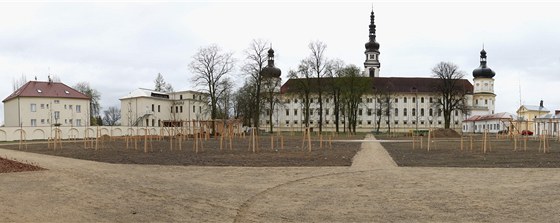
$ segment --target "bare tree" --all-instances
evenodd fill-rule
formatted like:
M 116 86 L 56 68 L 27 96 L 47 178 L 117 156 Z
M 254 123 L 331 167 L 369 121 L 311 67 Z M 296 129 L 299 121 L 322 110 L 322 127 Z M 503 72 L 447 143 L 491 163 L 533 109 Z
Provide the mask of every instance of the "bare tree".
M 158 73 L 158 74 L 154 82 L 155 84 L 154 90 L 160 92 L 173 92 L 173 88 L 171 84 L 165 82 L 165 81 L 161 73 Z
M 119 124 L 121 117 L 121 113 L 120 109 L 114 106 L 112 106 L 108 108 L 108 109 L 104 111 L 104 115 L 103 120 L 104 125 L 111 126 L 119 125 Z
M 446 129 L 450 128 L 451 118 L 453 111 L 460 111 L 466 114 L 467 109 L 465 97 L 469 89 L 465 86 L 461 80 L 464 76 L 464 72 L 460 71 L 457 65 L 450 62 L 439 62 L 432 70 L 433 75 L 440 80 L 435 89 L 439 97 L 434 103 L 434 106 L 442 110 L 444 118 L 444 126 Z
M 235 61 L 231 52 L 224 52 L 216 45 L 214 44 L 207 47 L 200 48 L 197 53 L 193 56 L 193 60 L 189 65 L 190 70 L 195 74 L 193 80 L 197 85 L 206 87 L 205 91 L 210 99 L 211 119 L 216 119 L 218 114 L 218 101 L 219 99 L 221 86 L 224 82 L 222 81 L 234 68 Z
M 233 92 L 232 91 L 234 86 L 233 83 L 230 78 L 224 78 L 220 84 L 219 83 L 218 99 L 219 97 L 218 104 L 219 111 L 218 114 L 218 118 L 224 119 L 228 119 L 230 117 L 232 97 Z
M 317 79 L 317 89 L 319 108 L 319 113 L 318 111 L 319 119 L 319 132 L 322 132 L 323 118 L 323 86 L 321 83 L 323 77 L 328 73 L 329 61 L 325 55 L 325 51 L 327 46 L 325 43 L 318 41 L 310 42 L 308 46 L 311 52 L 311 54 L 304 60 L 308 60 L 308 64 L 313 74 Z
M 241 118 L 245 126 L 252 126 L 251 123 L 253 117 L 253 113 L 256 110 L 253 108 L 255 95 L 254 94 L 255 84 L 250 80 L 245 82 L 243 86 L 238 89 L 234 94 L 233 99 L 233 112 L 235 118 Z
M 342 72 L 341 83 L 341 102 L 345 105 L 344 111 L 348 121 L 348 130 L 353 133 L 356 133 L 357 121 L 359 105 L 362 103 L 362 96 L 368 91 L 370 86 L 371 78 L 365 77 L 360 76 L 360 69 L 355 65 L 349 65 L 344 68 Z
M 339 130 L 339 127 L 341 111 L 342 106 L 340 102 L 341 94 L 341 86 L 342 84 L 339 77 L 344 76 L 344 69 L 345 65 L 343 61 L 339 59 L 335 60 L 332 60 L 327 70 L 327 77 L 330 77 L 331 84 L 327 86 L 328 91 L 330 91 L 330 95 L 333 100 L 333 111 L 335 126 L 335 130 L 338 134 Z
M 73 88 L 84 94 L 89 97 L 90 97 L 90 112 L 89 110 L 90 117 L 90 121 L 91 125 L 102 125 L 100 114 L 101 107 L 100 104 L 100 93 L 95 89 L 91 88 L 89 83 L 87 82 L 81 82 L 76 84 Z
M 20 88 L 27 83 L 27 80 L 25 75 L 23 73 L 20 78 L 16 79 L 13 79 L 12 88 L 13 88 L 13 92 L 14 92 Z
M 312 86 L 313 76 L 311 65 L 309 60 L 303 59 L 298 66 L 297 71 L 291 70 L 288 75 L 289 79 L 294 79 L 294 84 L 296 85 L 295 90 L 299 96 L 302 105 L 305 127 L 309 127 L 310 122 L 311 96 L 312 91 L 315 86 Z
M 275 106 L 280 103 L 278 96 L 278 92 L 276 90 L 276 86 L 280 86 L 280 79 L 276 78 L 265 78 L 262 83 L 265 90 L 265 94 L 264 97 L 266 104 L 266 109 L 268 110 L 269 126 L 269 132 L 272 133 L 273 131 L 273 115 Z
M 375 111 L 377 120 L 376 121 L 376 132 L 379 133 L 379 131 L 383 117 L 385 117 L 385 120 L 388 132 L 389 134 L 391 131 L 391 121 L 393 106 L 394 96 L 391 91 L 392 83 L 387 83 L 389 84 L 385 86 L 381 86 L 381 88 L 374 88 L 374 95 L 376 103 Z
M 266 66 L 267 58 L 267 49 L 269 45 L 269 42 L 261 39 L 256 39 L 251 42 L 249 46 L 244 52 L 245 56 L 245 60 L 243 66 L 242 64 L 241 70 L 250 77 L 250 81 L 252 89 L 253 92 L 249 101 L 250 103 L 249 108 L 253 111 L 249 112 L 252 116 L 252 123 L 254 127 L 258 127 L 260 122 L 260 118 L 261 110 L 263 104 L 261 100 L 261 93 L 262 79 L 260 75 L 262 69 Z

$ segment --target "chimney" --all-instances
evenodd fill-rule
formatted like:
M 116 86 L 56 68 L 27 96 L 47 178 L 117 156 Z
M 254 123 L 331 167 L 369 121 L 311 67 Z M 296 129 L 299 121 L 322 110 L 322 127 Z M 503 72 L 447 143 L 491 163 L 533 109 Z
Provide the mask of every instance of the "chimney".
M 543 108 L 544 107 L 543 104 L 543 100 L 541 100 L 540 103 L 540 107 Z

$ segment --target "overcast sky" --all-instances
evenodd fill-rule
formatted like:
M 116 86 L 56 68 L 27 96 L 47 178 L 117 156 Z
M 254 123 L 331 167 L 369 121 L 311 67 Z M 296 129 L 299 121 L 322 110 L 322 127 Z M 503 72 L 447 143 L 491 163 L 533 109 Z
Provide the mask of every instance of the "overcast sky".
M 191 82 L 193 74 L 187 69 L 192 57 L 199 48 L 215 43 L 226 51 L 232 51 L 239 61 L 243 61 L 243 52 L 254 38 L 271 41 L 276 52 L 276 64 L 282 71 L 283 82 L 289 70 L 296 68 L 298 62 L 309 54 L 307 46 L 310 41 L 319 40 L 327 44 L 326 56 L 363 67 L 365 44 L 368 39 L 368 28 L 372 2 L 260 2 L 220 2 L 187 2 L 55 3 L 0 3 L 0 74 L 3 80 L 0 84 L 0 97 L 5 98 L 12 92 L 12 82 L 23 74 L 30 80 L 36 79 L 46 81 L 49 74 L 56 75 L 69 86 L 85 81 L 101 93 L 102 107 L 120 106 L 119 98 L 140 87 L 153 88 L 153 82 L 159 72 L 177 90 L 197 90 Z M 560 81 L 560 1 L 473 1 L 409 1 L 374 1 L 381 67 L 380 77 L 429 77 L 433 66 L 442 61 L 453 62 L 461 68 L 472 83 L 472 70 L 479 66 L 479 53 L 483 44 L 488 54 L 488 66 L 495 71 L 496 111 L 514 113 L 520 104 L 538 105 L 541 99 L 549 110 L 560 109 L 560 99 L 558 92 Z M 237 71 L 230 75 L 241 84 L 245 76 Z M 3 120 L 3 104 L 0 113 Z

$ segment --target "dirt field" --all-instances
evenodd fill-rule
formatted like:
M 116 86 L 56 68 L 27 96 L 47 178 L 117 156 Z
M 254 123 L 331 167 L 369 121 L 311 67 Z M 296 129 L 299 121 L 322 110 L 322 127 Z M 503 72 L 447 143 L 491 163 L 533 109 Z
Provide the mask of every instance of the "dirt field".
M 439 138 L 431 140 L 430 151 L 427 150 L 427 137 L 423 137 L 422 143 L 422 149 L 418 138 L 413 149 L 413 144 L 410 137 L 389 138 L 385 137 L 381 139 L 394 140 L 393 142 L 382 142 L 382 144 L 392 156 L 399 166 L 436 167 L 513 167 L 540 168 L 556 168 L 560 167 L 560 143 L 554 139 L 550 139 L 548 142 L 550 146 L 546 154 L 538 147 L 541 143 L 537 137 L 528 137 L 526 144 L 523 138 L 520 138 L 515 152 L 515 143 L 513 139 L 503 138 L 498 138 L 494 135 L 488 136 L 487 147 L 486 153 L 484 153 L 482 135 L 473 135 L 472 151 L 471 148 L 471 140 L 470 136 L 463 139 L 463 150 L 461 150 L 461 142 L 460 138 Z
M 132 222 L 161 221 L 204 222 L 556 222 L 560 221 L 560 192 L 554 188 L 560 188 L 560 173 L 558 169 L 540 168 L 483 168 L 397 167 L 378 141 L 364 141 L 351 166 L 328 167 L 217 167 L 114 164 L 52 156 L 13 150 L 0 149 L 0 155 L 36 163 L 49 170 L 0 174 L 1 222 Z
M 144 152 L 144 142 L 142 138 L 137 141 L 129 141 L 128 150 L 125 140 L 107 140 L 98 143 L 97 151 L 88 144 L 87 150 L 83 141 L 68 141 L 62 142 L 62 148 L 57 149 L 49 148 L 46 143 L 30 143 L 22 151 L 80 159 L 111 163 L 128 164 L 140 164 L 214 166 L 241 166 L 262 167 L 269 166 L 273 167 L 286 166 L 351 166 L 352 158 L 360 150 L 360 142 L 336 142 L 328 143 L 325 138 L 322 149 L 318 136 L 312 138 L 311 153 L 308 149 L 307 143 L 302 144 L 302 136 L 284 136 L 283 148 L 280 138 L 273 139 L 274 147 L 271 147 L 270 136 L 260 137 L 258 150 L 254 153 L 249 145 L 249 137 L 233 139 L 230 150 L 229 141 L 224 140 L 220 150 L 220 139 L 211 139 L 199 141 L 199 148 L 197 153 L 192 138 L 182 142 L 179 148 L 179 141 L 175 139 L 172 148 L 169 140 L 147 140 L 147 152 Z M 19 150 L 19 145 L 4 145 L 3 148 Z M 348 138 L 340 136 L 334 139 Z
M 29 171 L 44 170 L 44 169 L 35 165 L 20 162 L 0 157 L 0 173 L 21 172 L 25 171 Z

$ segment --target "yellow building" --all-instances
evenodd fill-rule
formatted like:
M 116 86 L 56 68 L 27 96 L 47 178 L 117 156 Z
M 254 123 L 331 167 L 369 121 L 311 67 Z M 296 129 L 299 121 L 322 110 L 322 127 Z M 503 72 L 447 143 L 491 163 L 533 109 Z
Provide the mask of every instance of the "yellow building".
M 521 105 L 519 109 L 517 110 L 518 122 L 520 122 L 521 123 L 519 127 L 522 130 L 528 130 L 534 132 L 536 128 L 535 127 L 534 123 L 535 119 L 541 116 L 548 114 L 551 111 L 549 110 L 543 106 L 543 101 L 541 100 L 539 106 L 529 105 Z

